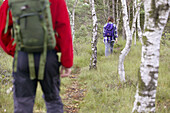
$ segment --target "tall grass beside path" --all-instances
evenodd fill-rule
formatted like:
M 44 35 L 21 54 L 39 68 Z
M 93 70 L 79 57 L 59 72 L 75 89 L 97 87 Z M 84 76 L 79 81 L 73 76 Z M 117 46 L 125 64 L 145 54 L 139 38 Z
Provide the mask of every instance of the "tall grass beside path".
M 141 59 L 141 45 L 139 41 L 135 47 L 133 44 L 130 53 L 126 56 L 124 64 L 125 65 L 126 79 L 126 83 L 122 84 L 120 81 L 118 73 L 118 66 L 119 56 L 120 52 L 123 48 L 125 41 L 120 40 L 114 47 L 114 54 L 108 57 L 104 57 L 104 44 L 99 39 L 98 48 L 98 55 L 97 70 L 93 70 L 89 71 L 88 65 L 85 66 L 81 68 L 81 72 L 79 76 L 79 82 L 87 86 L 87 91 L 86 95 L 80 105 L 80 108 L 79 113 L 131 113 L 133 106 L 138 78 L 138 71 L 140 67 Z M 170 64 L 169 60 L 170 54 L 170 47 L 161 45 L 161 48 L 159 75 L 156 103 L 156 112 L 159 113 L 169 113 L 170 109 L 170 80 L 170 75 L 169 77 L 170 69 L 169 71 Z M 86 56 L 89 56 L 87 50 L 84 48 L 84 51 L 81 51 L 81 54 L 87 54 Z M 89 61 L 85 60 L 80 64 L 85 64 Z M 81 59 L 81 57 L 77 56 L 76 57 Z M 81 46 L 85 47 L 82 44 Z

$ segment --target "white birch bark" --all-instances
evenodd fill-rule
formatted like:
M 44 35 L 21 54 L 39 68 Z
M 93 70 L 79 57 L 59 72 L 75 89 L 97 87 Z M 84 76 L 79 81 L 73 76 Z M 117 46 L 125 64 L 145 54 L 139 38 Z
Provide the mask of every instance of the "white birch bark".
M 126 40 L 125 28 L 123 26 L 122 31 L 122 39 L 125 40 Z
M 118 11 L 119 5 L 118 1 L 120 0 L 116 0 L 116 10 L 117 14 L 116 18 L 118 22 L 119 13 L 119 9 Z M 121 12 L 121 11 L 120 10 L 120 12 Z
M 92 8 L 91 7 L 92 12 L 93 26 L 92 39 L 91 43 L 92 47 L 92 57 L 90 59 L 90 69 L 96 69 L 97 67 L 96 63 L 97 65 L 97 38 L 98 40 L 97 33 L 97 27 L 98 29 L 97 18 L 95 9 L 95 5 L 94 0 L 91 0 L 91 4 Z
M 123 17 L 123 23 L 125 31 L 126 39 L 126 43 L 125 47 L 121 52 L 120 56 L 119 57 L 119 64 L 118 71 L 119 69 L 120 80 L 123 82 L 125 82 L 125 77 L 124 62 L 125 56 L 129 53 L 131 46 L 132 40 L 132 36 L 134 32 L 136 23 L 136 19 L 139 12 L 140 8 L 142 2 L 138 3 L 138 7 L 134 17 L 133 20 L 132 26 L 130 31 L 128 16 L 127 9 L 126 0 L 121 0 L 122 2 L 122 7 L 123 11 L 122 9 Z
M 143 36 L 143 43 L 144 43 L 142 47 L 141 66 L 140 65 L 139 79 L 137 89 L 135 97 L 134 107 L 132 111 L 132 112 L 137 113 L 135 112 L 144 113 L 151 113 L 155 112 L 155 107 L 156 91 L 158 79 L 159 60 L 160 52 L 160 43 L 161 37 L 169 15 L 169 11 L 170 1 L 168 0 L 147 0 L 144 2 L 145 10 L 145 28 Z
M 142 1 L 138 3 L 137 8 L 137 9 L 133 18 L 133 22 L 132 25 L 131 30 L 132 36 L 136 28 L 136 22 L 140 9 L 140 7 L 142 3 Z
M 119 28 L 119 24 L 121 15 L 121 10 L 119 10 L 119 5 L 118 1 L 120 0 L 117 0 L 116 7 L 117 15 L 116 20 L 117 18 L 116 22 L 117 30 Z M 117 31 L 118 33 L 118 30 Z
M 128 11 L 129 17 L 129 21 L 130 23 L 130 18 L 131 20 L 130 15 L 131 11 L 130 10 L 130 3 L 128 7 L 129 13 Z
M 132 12 L 133 10 L 133 17 L 135 14 L 135 7 L 136 9 L 135 5 L 135 1 L 137 0 L 134 0 L 132 8 L 133 8 Z
M 139 41 L 140 39 L 141 44 L 143 44 L 142 38 L 142 34 L 143 34 L 141 29 L 140 22 L 140 14 L 138 15 L 137 24 L 138 35 Z
M 92 2 L 93 1 L 89 0 L 89 3 L 92 4 Z
M 137 19 L 137 27 L 138 33 L 138 37 L 141 43 L 142 44 L 143 44 L 142 37 L 142 32 L 140 24 L 140 14 L 139 12 Z M 137 1 L 139 2 L 140 0 Z
M 125 47 L 121 52 L 119 58 L 119 64 L 118 71 L 120 76 L 120 80 L 123 82 L 125 82 L 125 77 L 124 62 L 125 57 L 129 52 L 131 47 L 132 39 L 131 31 L 130 30 L 128 17 L 127 8 L 126 0 L 121 0 L 122 4 L 123 21 L 123 25 L 125 29 L 126 39 L 126 43 Z
M 78 0 L 75 0 L 74 7 L 73 5 L 72 18 L 72 25 L 71 23 L 72 33 L 73 40 L 74 42 L 75 32 L 75 9 L 78 2 Z
M 119 16 L 120 14 L 119 18 L 118 16 L 116 27 L 117 25 L 117 34 L 120 34 L 118 33 L 119 29 L 118 31 L 119 28 L 119 24 L 121 15 L 121 11 L 120 12 Z
M 72 30 L 73 22 L 73 18 L 72 14 L 68 8 L 67 6 L 68 15 L 69 13 L 70 21 L 71 28 Z
M 106 2 L 107 1 L 103 0 L 104 12 L 105 19 L 107 19 L 106 6 L 106 4 L 105 6 Z
M 107 10 L 108 8 L 107 15 L 110 16 L 110 0 L 107 0 L 107 8 L 108 6 Z
M 116 21 L 115 18 L 115 0 L 112 0 L 112 9 L 114 21 Z
M 134 32 L 134 45 L 136 45 L 136 29 Z
M 134 45 L 136 45 L 136 21 L 134 26 L 135 26 L 134 30 L 135 28 L 134 33 Z M 134 0 L 133 5 L 133 16 L 135 16 L 136 3 L 136 0 Z M 140 8 L 139 9 L 140 11 Z M 133 37 L 133 34 L 132 35 Z

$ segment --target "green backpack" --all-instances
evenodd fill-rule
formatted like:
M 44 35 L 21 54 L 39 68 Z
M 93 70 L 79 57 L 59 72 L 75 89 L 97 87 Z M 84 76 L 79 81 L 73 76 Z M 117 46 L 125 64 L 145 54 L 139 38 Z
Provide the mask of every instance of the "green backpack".
M 18 51 L 23 51 L 28 53 L 29 69 L 30 75 L 30 79 L 32 79 L 32 80 L 36 78 L 35 73 L 34 58 L 33 53 L 38 52 L 42 52 L 40 59 L 38 78 L 39 80 L 43 80 L 44 76 L 45 65 L 46 61 L 47 51 L 48 50 L 54 49 L 56 44 L 55 33 L 53 29 L 49 0 L 8 0 L 8 2 L 9 6 L 5 32 L 6 33 L 8 28 L 9 14 L 10 9 L 12 13 L 12 14 L 14 34 L 14 38 L 16 43 L 15 59 L 14 66 L 14 72 L 18 71 L 17 70 L 17 65 Z

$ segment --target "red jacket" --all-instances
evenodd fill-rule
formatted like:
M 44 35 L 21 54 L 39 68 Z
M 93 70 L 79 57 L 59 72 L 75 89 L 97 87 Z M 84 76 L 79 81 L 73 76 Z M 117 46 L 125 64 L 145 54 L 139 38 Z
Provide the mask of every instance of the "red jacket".
M 53 28 L 58 32 L 59 36 L 55 36 L 57 41 L 57 44 L 55 48 L 58 52 L 61 52 L 61 62 L 64 67 L 69 68 L 73 65 L 73 49 L 72 38 L 71 34 L 70 23 L 68 14 L 66 5 L 65 0 L 49 0 L 51 3 L 51 10 L 52 16 Z M 8 6 L 8 0 L 5 0 L 0 8 L 0 45 L 6 53 L 12 56 L 14 56 L 15 48 L 16 45 L 12 45 L 12 44 L 14 40 L 11 35 L 11 30 L 13 22 L 12 19 L 12 15 L 10 11 L 9 16 L 9 24 L 7 33 L 5 35 L 4 33 L 6 22 Z

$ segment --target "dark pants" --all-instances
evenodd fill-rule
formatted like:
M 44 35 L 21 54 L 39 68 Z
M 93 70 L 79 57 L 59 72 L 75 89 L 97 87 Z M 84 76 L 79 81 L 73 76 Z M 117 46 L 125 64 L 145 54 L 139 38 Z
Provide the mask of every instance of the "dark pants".
M 39 81 L 43 92 L 44 96 L 45 104 L 46 102 L 47 113 L 63 113 L 63 105 L 61 99 L 59 95 L 60 80 L 59 71 L 59 67 L 60 65 L 58 61 L 58 57 L 55 50 L 50 50 L 52 51 L 48 51 L 47 56 L 46 64 L 45 69 L 44 79 L 42 80 L 38 81 L 40 80 L 34 79 L 36 80 L 30 80 L 29 70 L 28 61 L 28 57 L 27 53 L 19 51 L 18 55 L 17 72 L 13 72 L 14 82 L 13 80 L 14 88 L 14 113 L 33 113 L 33 109 L 35 97 L 36 93 L 37 83 Z M 40 57 L 40 53 L 35 53 L 34 55 L 34 59 L 35 65 L 36 77 L 38 74 L 39 63 Z

